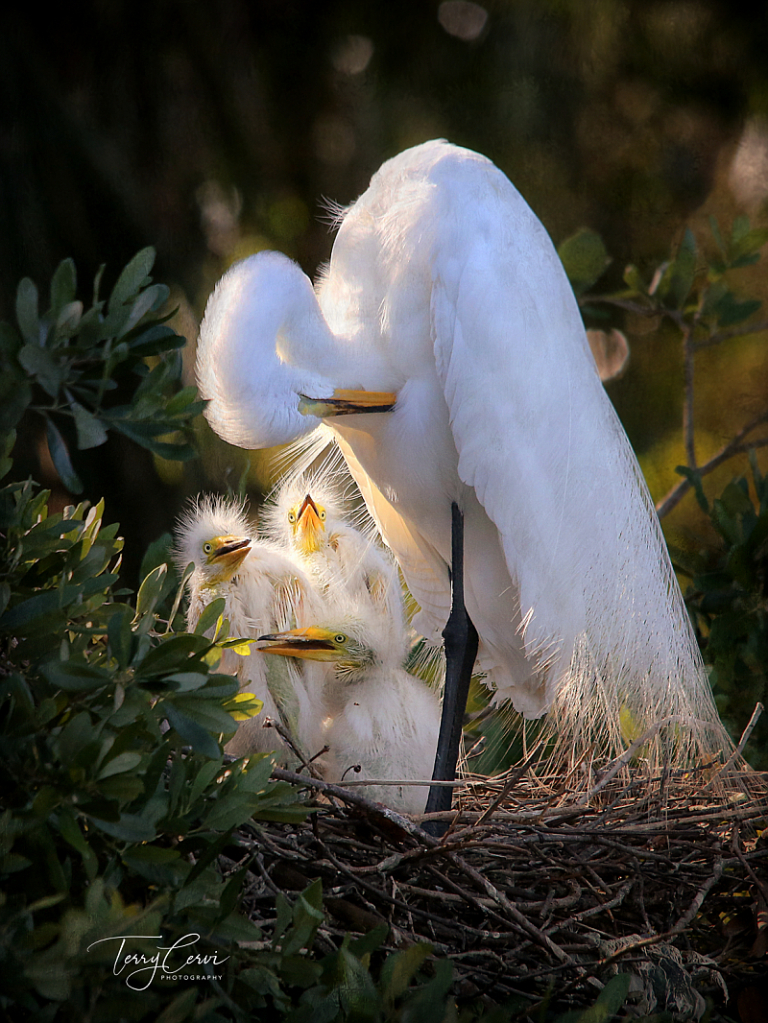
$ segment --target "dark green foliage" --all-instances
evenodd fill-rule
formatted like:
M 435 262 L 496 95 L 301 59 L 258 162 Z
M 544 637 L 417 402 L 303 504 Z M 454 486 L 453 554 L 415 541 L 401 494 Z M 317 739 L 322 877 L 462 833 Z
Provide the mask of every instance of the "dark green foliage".
M 709 224 L 715 251 L 711 256 L 702 251 L 690 229 L 686 229 L 681 240 L 667 260 L 659 265 L 651 278 L 647 281 L 637 268 L 630 264 L 625 268 L 623 277 L 626 288 L 611 295 L 587 296 L 582 300 L 585 314 L 601 316 L 599 306 L 590 304 L 591 300 L 612 304 L 646 315 L 668 314 L 680 327 L 696 328 L 696 342 L 709 341 L 716 330 L 742 323 L 759 310 L 761 304 L 757 299 L 740 300 L 730 285 L 729 273 L 752 265 L 760 259 L 760 250 L 768 239 L 768 228 L 751 228 L 748 217 L 735 218 L 729 238 L 723 240 L 717 221 L 712 217 Z M 579 295 L 598 280 L 608 261 L 600 237 L 589 231 L 583 230 L 562 243 L 558 250 L 574 290 Z
M 28 277 L 19 284 L 16 299 L 16 326 L 0 324 L 0 433 L 16 428 L 27 409 L 43 417 L 51 457 L 60 477 L 71 493 L 83 492 L 71 454 L 72 445 L 81 451 L 105 444 L 108 430 L 112 428 L 167 459 L 191 459 L 196 453 L 188 438 L 191 422 L 203 407 L 192 386 L 172 393 L 180 376 L 181 363 L 179 351 L 186 341 L 167 325 L 161 312 L 169 297 L 167 285 L 150 283 L 155 251 L 149 248 L 137 254 L 122 271 L 107 301 L 99 298 L 100 273 L 95 280 L 92 303 L 88 310 L 76 296 L 76 269 L 71 259 L 58 266 L 51 283 L 48 309 L 41 313 L 38 289 Z
M 686 598 L 697 630 L 706 664 L 711 665 L 711 679 L 721 716 L 733 734 L 738 736 L 748 722 L 757 702 L 768 703 L 768 476 L 761 475 L 753 454 L 751 480 L 741 476 L 727 485 L 718 499 L 709 504 L 698 481 L 700 502 L 709 514 L 720 541 L 715 549 L 706 549 L 693 556 L 678 554 L 676 559 L 692 579 Z M 768 719 L 761 717 L 744 752 L 754 768 L 768 769 Z

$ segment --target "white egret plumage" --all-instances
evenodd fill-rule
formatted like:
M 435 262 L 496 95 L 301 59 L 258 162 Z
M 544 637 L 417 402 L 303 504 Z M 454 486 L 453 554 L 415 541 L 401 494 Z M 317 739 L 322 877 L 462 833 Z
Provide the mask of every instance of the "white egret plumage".
M 328 715 L 323 738 L 330 751 L 321 761 L 324 780 L 338 782 L 346 779 L 386 781 L 428 781 L 432 775 L 440 724 L 440 702 L 433 688 L 403 669 L 391 632 L 391 622 L 369 608 L 362 618 L 358 604 L 352 603 L 346 615 L 332 623 L 263 636 L 259 647 L 266 653 L 333 663 L 334 673 L 324 684 L 323 703 Z M 365 796 L 407 813 L 422 813 L 428 797 L 427 785 L 370 785 L 363 788 Z
M 340 601 L 339 617 L 344 607 L 353 603 L 366 618 L 370 613 L 385 615 L 389 620 L 389 644 L 396 644 L 401 659 L 405 657 L 407 642 L 404 602 L 396 563 L 389 552 L 383 549 L 373 534 L 370 522 L 352 521 L 338 487 L 322 472 L 315 475 L 288 475 L 278 489 L 273 503 L 264 508 L 262 520 L 270 536 L 288 546 L 323 594 L 328 610 Z
M 191 561 L 195 567 L 187 582 L 189 601 L 186 625 L 193 631 L 206 607 L 217 597 L 225 600 L 223 615 L 229 620 L 230 636 L 256 639 L 262 632 L 293 627 L 306 621 L 316 620 L 324 608 L 308 577 L 289 552 L 257 537 L 254 525 L 246 517 L 241 503 L 218 497 L 202 497 L 182 516 L 177 529 L 175 559 L 182 573 Z M 309 686 L 297 666 L 265 658 L 255 649 L 245 655 L 225 648 L 220 669 L 239 678 L 242 691 L 250 692 L 264 703 L 261 713 L 241 723 L 225 750 L 235 756 L 277 750 L 280 761 L 290 760 L 289 750 L 274 728 L 263 728 L 265 717 L 284 724 L 298 744 L 313 752 L 320 748 L 320 688 L 316 677 Z
M 477 664 L 496 694 L 530 719 L 555 706 L 565 746 L 576 754 L 595 742 L 622 749 L 621 720 L 630 717 L 640 731 L 665 718 L 674 722 L 649 745 L 649 754 L 678 766 L 715 756 L 730 743 L 719 719 L 653 506 L 628 439 L 599 380 L 574 295 L 545 229 L 504 174 L 484 156 L 435 140 L 406 151 L 383 165 L 364 194 L 343 213 L 328 267 L 315 289 L 297 265 L 279 253 L 261 252 L 233 266 L 214 289 L 201 326 L 197 370 L 208 421 L 226 441 L 249 449 L 289 442 L 325 422 L 331 428 L 377 526 L 397 558 L 421 612 L 414 625 L 433 641 L 446 623 L 450 602 L 451 508 L 456 505 L 464 516 L 464 588 L 467 611 L 480 637 Z M 360 389 L 374 414 L 338 415 L 359 408 Z

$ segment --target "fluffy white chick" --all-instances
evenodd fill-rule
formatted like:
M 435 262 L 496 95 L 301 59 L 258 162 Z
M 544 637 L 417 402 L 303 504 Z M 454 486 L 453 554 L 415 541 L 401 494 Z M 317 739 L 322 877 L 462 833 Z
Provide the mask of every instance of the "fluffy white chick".
M 321 764 L 325 780 L 428 781 L 432 776 L 440 724 L 441 705 L 435 690 L 403 669 L 399 648 L 392 635 L 391 620 L 369 608 L 364 618 L 359 604 L 347 604 L 345 613 L 333 621 L 262 636 L 259 646 L 266 653 L 331 663 L 334 674 L 324 683 L 324 704 L 329 713 L 322 736 L 330 751 Z M 427 786 L 373 784 L 362 789 L 367 798 L 383 803 L 399 811 L 413 814 L 423 812 L 429 791 Z M 358 765 L 361 771 L 349 774 Z
M 193 631 L 204 609 L 216 598 L 225 598 L 224 617 L 228 619 L 231 637 L 255 638 L 266 631 L 294 627 L 316 617 L 323 607 L 319 595 L 296 558 L 277 545 L 258 538 L 254 527 L 245 514 L 242 502 L 215 496 L 205 496 L 197 500 L 182 517 L 177 528 L 175 559 L 181 573 L 191 561 L 195 567 L 187 582 L 189 597 L 187 625 Z M 283 724 L 301 749 L 313 755 L 320 747 L 322 686 L 315 677 L 308 686 L 305 672 L 290 663 L 281 664 L 252 648 L 247 656 L 228 649 L 224 651 L 220 669 L 239 678 L 241 689 L 264 701 L 261 713 L 241 723 L 225 751 L 238 757 L 256 752 L 276 751 L 282 763 L 292 762 L 288 748 L 275 729 L 263 727 L 266 716 Z
M 372 614 L 384 615 L 388 619 L 389 641 L 396 646 L 397 656 L 403 661 L 407 647 L 406 616 L 397 565 L 389 553 L 379 542 L 373 525 L 364 513 L 357 515 L 357 522 L 345 511 L 345 502 L 338 487 L 327 476 L 303 474 L 287 478 L 280 487 L 273 503 L 265 509 L 265 522 L 270 536 L 289 547 L 323 594 L 328 608 L 325 620 L 338 619 L 348 612 L 351 605 L 356 605 L 364 621 Z

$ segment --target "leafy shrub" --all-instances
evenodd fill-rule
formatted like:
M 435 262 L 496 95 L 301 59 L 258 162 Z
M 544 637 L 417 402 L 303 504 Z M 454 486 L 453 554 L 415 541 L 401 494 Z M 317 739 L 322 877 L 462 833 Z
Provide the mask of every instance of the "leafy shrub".
M 677 553 L 676 559 L 692 578 L 686 598 L 696 628 L 705 661 L 712 666 L 710 676 L 721 717 L 736 737 L 750 718 L 756 704 L 768 702 L 768 476 L 762 475 L 752 454 L 752 478 L 738 477 L 727 485 L 720 496 L 710 503 L 704 494 L 700 480 L 694 480 L 700 506 L 708 513 L 720 543 L 691 555 Z M 768 769 L 768 719 L 760 717 L 744 750 L 748 760 L 755 768 Z
M 0 323 L 0 436 L 15 429 L 28 409 L 44 420 L 49 451 L 61 479 L 72 494 L 82 493 L 82 485 L 72 462 L 71 446 L 84 451 L 104 444 L 111 428 L 167 459 L 192 459 L 196 451 L 188 439 L 192 421 L 203 407 L 193 386 L 173 392 L 180 377 L 181 363 L 179 351 L 186 341 L 165 323 L 172 314 L 160 314 L 170 295 L 167 285 L 153 283 L 149 275 L 156 257 L 153 248 L 140 251 L 123 270 L 106 301 L 98 297 L 103 266 L 94 283 L 92 302 L 88 310 L 76 296 L 76 270 L 72 260 L 64 260 L 57 269 L 51 283 L 48 311 L 39 313 L 40 297 L 36 285 L 26 277 L 17 288 L 16 325 Z

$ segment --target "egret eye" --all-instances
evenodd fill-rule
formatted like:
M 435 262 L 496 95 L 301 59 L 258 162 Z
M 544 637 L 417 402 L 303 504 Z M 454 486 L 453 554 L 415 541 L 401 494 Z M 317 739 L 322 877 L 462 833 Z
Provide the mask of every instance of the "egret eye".
M 213 546 L 211 542 L 207 542 L 203 544 L 203 552 L 206 554 L 210 554 L 213 550 Z
M 324 509 L 320 508 L 319 510 L 318 508 L 319 516 L 319 517 L 321 521 L 325 521 L 326 517 L 326 513 Z
M 334 643 L 341 645 L 345 644 L 347 640 L 346 636 L 342 634 L 337 634 L 334 638 Z
M 288 519 L 289 523 L 293 524 L 296 522 L 297 518 L 296 513 L 293 511 L 289 511 L 288 515 Z

